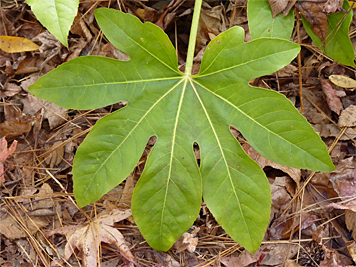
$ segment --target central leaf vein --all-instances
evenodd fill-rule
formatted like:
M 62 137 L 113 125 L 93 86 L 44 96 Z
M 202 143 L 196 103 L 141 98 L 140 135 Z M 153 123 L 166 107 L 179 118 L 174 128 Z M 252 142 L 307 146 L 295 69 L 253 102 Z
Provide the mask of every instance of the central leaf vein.
M 169 169 L 166 186 L 165 196 L 164 196 L 162 212 L 161 217 L 161 222 L 163 222 L 164 220 L 164 214 L 163 210 L 167 209 L 166 208 L 167 198 L 169 187 L 169 183 L 173 181 L 171 181 L 172 168 L 174 156 L 174 152 L 175 142 L 177 135 L 177 130 L 179 119 L 179 118 L 181 111 L 184 97 L 187 85 L 187 80 L 186 78 L 181 80 L 182 83 L 184 80 L 184 83 L 181 94 L 179 103 L 177 108 L 177 112 L 174 124 L 172 139 L 170 158 L 169 165 Z M 160 228 L 160 233 L 162 232 L 163 223 L 161 223 Z M 162 242 L 163 235 L 161 234 L 160 234 L 160 243 Z

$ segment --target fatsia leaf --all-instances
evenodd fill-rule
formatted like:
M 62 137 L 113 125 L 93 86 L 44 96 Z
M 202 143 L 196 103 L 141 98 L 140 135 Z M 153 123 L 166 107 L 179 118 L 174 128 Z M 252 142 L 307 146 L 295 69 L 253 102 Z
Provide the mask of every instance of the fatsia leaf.
M 124 108 L 110 114 L 98 121 L 77 151 L 73 166 L 74 192 L 79 205 L 83 206 L 95 201 L 126 178 L 139 160 L 150 136 L 157 136 L 157 141 L 149 156 L 144 170 L 135 188 L 132 201 L 132 209 L 135 220 L 141 232 L 151 246 L 158 250 L 167 250 L 192 224 L 198 215 L 202 197 L 218 221 L 230 236 L 251 252 L 258 250 L 269 220 L 271 198 L 269 185 L 263 172 L 253 160 L 248 157 L 230 131 L 230 127 L 237 127 L 255 149 L 264 156 L 278 163 L 298 168 L 306 168 L 318 171 L 329 171 L 334 168 L 324 144 L 305 119 L 284 96 L 276 92 L 250 86 L 249 81 L 254 78 L 274 72 L 286 65 L 296 56 L 300 48 L 297 44 L 282 39 L 262 38 L 244 44 L 244 30 L 239 27 L 234 27 L 216 37 L 208 46 L 202 60 L 200 73 L 194 76 L 181 73 L 178 69 L 177 58 L 174 48 L 166 35 L 157 27 L 150 23 L 142 23 L 131 15 L 114 10 L 98 9 L 95 14 L 99 25 L 110 42 L 131 57 L 127 62 L 92 56 L 73 59 L 42 77 L 29 90 L 37 96 L 52 101 L 67 108 L 88 109 L 123 101 L 128 103 Z M 201 162 L 198 167 L 193 148 L 195 142 L 200 146 Z
M 43 26 L 47 28 L 49 32 L 53 34 L 64 46 L 68 47 L 67 37 L 72 24 L 77 13 L 78 8 L 79 4 L 79 0 L 26 0 L 27 4 L 30 6 L 32 11 Z
M 280 38 L 288 40 L 290 39 L 294 26 L 294 13 L 292 9 L 286 17 L 282 13 L 273 18 L 271 8 L 268 0 L 248 0 L 247 5 L 248 23 L 252 41 L 253 40 L 262 37 L 271 37 Z
M 311 25 L 303 16 L 302 18 L 304 27 L 309 35 L 317 46 L 328 56 L 340 63 L 349 66 L 355 66 L 354 59 L 354 50 L 349 36 L 349 32 L 350 24 L 353 16 L 353 12 L 354 11 L 350 10 L 347 15 L 342 12 L 328 15 L 327 19 L 328 21 L 328 32 L 327 37 L 324 43 L 317 36 L 312 30 Z M 345 0 L 343 7 L 344 9 L 349 10 L 350 6 L 349 2 Z

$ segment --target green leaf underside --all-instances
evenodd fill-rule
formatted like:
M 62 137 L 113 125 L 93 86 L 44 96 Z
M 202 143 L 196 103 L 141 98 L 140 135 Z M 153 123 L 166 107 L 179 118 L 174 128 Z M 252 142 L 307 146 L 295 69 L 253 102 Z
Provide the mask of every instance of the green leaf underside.
M 318 171 L 331 171 L 333 166 L 324 144 L 308 123 L 285 97 L 273 91 L 253 87 L 248 84 L 251 79 L 274 72 L 288 64 L 299 53 L 299 46 L 285 40 L 265 38 L 243 44 L 244 34 L 242 28 L 234 27 L 215 38 L 206 49 L 199 74 L 191 76 L 180 73 L 177 67 L 177 59 L 174 48 L 165 34 L 151 23 L 141 23 L 136 17 L 113 10 L 97 9 L 96 19 L 109 41 L 132 58 L 129 62 L 123 62 L 97 57 L 77 58 L 59 67 L 42 78 L 30 88 L 31 93 L 68 108 L 88 109 L 123 101 L 128 103 L 126 107 L 110 114 L 98 121 L 77 151 L 73 167 L 74 191 L 78 204 L 83 206 L 97 200 L 104 194 L 123 181 L 135 167 L 141 156 L 147 142 L 151 136 L 157 136 L 157 141 L 149 156 L 143 173 L 136 186 L 132 201 L 132 209 L 135 220 L 141 232 L 151 246 L 158 250 L 168 250 L 172 245 L 193 223 L 199 212 L 202 196 L 217 220 L 231 237 L 251 252 L 258 250 L 270 217 L 270 188 L 264 173 L 254 161 L 248 157 L 230 131 L 230 126 L 237 127 L 255 149 L 268 158 L 278 163 L 298 168 L 306 168 Z M 197 165 L 193 148 L 194 141 L 199 144 L 201 155 L 201 166 Z M 60 75 L 70 78 L 56 85 L 49 82 Z
M 294 26 L 294 13 L 292 9 L 286 17 L 282 13 L 273 18 L 271 8 L 268 0 L 248 0 L 247 5 L 248 23 L 252 41 L 253 40 L 262 37 L 269 37 L 280 38 L 288 40 L 290 39 Z
M 68 47 L 67 37 L 72 24 L 77 13 L 78 8 L 79 4 L 79 0 L 26 0 L 27 4 L 31 6 L 32 11 L 43 26 L 47 28 L 49 32 L 53 34 L 64 46 Z
M 349 36 L 349 32 L 350 24 L 353 16 L 353 12 L 352 8 L 344 19 L 345 13 L 341 12 L 328 15 L 328 37 L 325 42 L 326 49 L 324 47 L 322 41 L 315 35 L 311 29 L 311 24 L 302 16 L 303 25 L 307 32 L 314 42 L 326 55 L 340 63 L 349 66 L 355 66 L 354 59 L 354 50 Z M 345 0 L 343 6 L 344 10 L 349 10 L 350 6 L 349 2 Z M 342 22 L 340 25 L 340 20 Z

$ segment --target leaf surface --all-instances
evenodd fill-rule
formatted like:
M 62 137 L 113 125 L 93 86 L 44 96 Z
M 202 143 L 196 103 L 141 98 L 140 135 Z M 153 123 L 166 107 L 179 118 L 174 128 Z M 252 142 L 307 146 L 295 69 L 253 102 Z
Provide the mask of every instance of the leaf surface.
M 8 36 L 0 36 L 0 49 L 8 53 L 16 53 L 30 51 L 34 51 L 39 49 L 39 46 L 26 38 L 22 37 Z
M 292 9 L 286 17 L 282 13 L 273 18 L 271 8 L 268 0 L 248 0 L 247 5 L 248 23 L 252 41 L 253 40 L 262 37 L 271 37 L 280 38 L 288 40 L 290 39 L 294 26 L 294 13 Z
M 53 34 L 64 46 L 68 47 L 67 37 L 72 24 L 77 13 L 78 8 L 79 4 L 79 0 L 26 0 L 27 4 L 30 6 L 32 11 L 43 26 L 47 28 L 49 32 Z
M 317 46 L 327 55 L 338 62 L 345 65 L 350 66 L 355 66 L 354 59 L 354 50 L 349 36 L 349 32 L 350 24 L 353 16 L 353 12 L 351 9 L 345 18 L 344 12 L 336 13 L 327 16 L 328 24 L 328 32 L 324 47 L 322 40 L 320 40 L 312 30 L 311 25 L 303 16 L 302 18 L 304 27 L 309 35 Z M 349 1 L 344 1 L 343 9 L 349 10 L 350 6 Z
M 250 86 L 249 81 L 254 78 L 272 73 L 290 63 L 300 50 L 299 46 L 286 40 L 269 38 L 258 39 L 245 44 L 243 28 L 234 27 L 216 37 L 208 46 L 202 60 L 200 73 L 194 76 L 181 73 L 178 69 L 176 53 L 167 36 L 157 27 L 150 23 L 141 23 L 136 17 L 113 10 L 97 9 L 96 19 L 108 39 L 119 49 L 130 56 L 131 60 L 124 62 L 98 57 L 85 57 L 72 60 L 39 79 L 30 89 L 33 94 L 69 108 L 93 108 L 122 101 L 128 102 L 127 106 L 100 119 L 77 151 L 73 167 L 74 191 L 78 204 L 83 206 L 95 201 L 126 178 L 137 164 L 150 137 L 157 136 L 157 141 L 149 156 L 144 170 L 133 193 L 132 209 L 135 220 L 141 232 L 151 246 L 157 250 L 168 250 L 173 244 L 192 224 L 199 213 L 202 197 L 218 221 L 230 236 L 251 252 L 258 250 L 269 220 L 271 198 L 269 184 L 263 172 L 253 160 L 248 157 L 230 131 L 231 126 L 236 127 L 259 153 L 278 163 L 295 167 L 324 171 L 333 170 L 333 165 L 324 144 L 305 119 L 284 96 L 272 91 Z M 193 148 L 195 142 L 200 146 L 201 161 L 198 167 Z

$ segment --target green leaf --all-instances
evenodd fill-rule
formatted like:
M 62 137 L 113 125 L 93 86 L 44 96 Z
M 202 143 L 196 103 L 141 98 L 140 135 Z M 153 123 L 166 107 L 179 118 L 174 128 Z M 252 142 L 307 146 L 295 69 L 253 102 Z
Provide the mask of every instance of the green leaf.
M 126 178 L 138 163 L 149 137 L 156 136 L 157 141 L 149 156 L 144 170 L 136 186 L 132 201 L 132 211 L 137 225 L 149 244 L 156 250 L 168 250 L 173 244 L 192 224 L 199 213 L 202 197 L 218 221 L 230 236 L 251 252 L 256 251 L 261 243 L 269 220 L 271 199 L 269 185 L 264 173 L 254 161 L 248 157 L 230 130 L 231 126 L 237 127 L 255 149 L 268 158 L 276 162 L 298 168 L 306 168 L 318 171 L 329 171 L 334 168 L 325 145 L 306 120 L 283 95 L 273 91 L 250 86 L 249 81 L 254 78 L 272 73 L 286 65 L 298 54 L 300 47 L 296 44 L 282 39 L 262 38 L 245 44 L 243 28 L 234 27 L 216 37 L 208 46 L 203 57 L 200 73 L 194 76 L 179 72 L 175 50 L 165 33 L 151 23 L 142 23 L 134 16 L 110 9 L 98 9 L 95 13 L 99 25 L 109 40 L 119 49 L 132 58 L 126 62 L 91 56 L 74 59 L 43 76 L 30 89 L 31 93 L 68 108 L 93 108 L 121 101 L 128 102 L 124 108 L 110 114 L 98 121 L 79 148 L 75 157 L 73 167 L 74 192 L 79 206 L 83 206 L 95 201 Z M 201 161 L 198 167 L 193 148 L 195 142 L 200 146 Z
M 346 16 L 343 12 L 328 15 L 328 31 L 327 38 L 325 42 L 325 49 L 322 42 L 314 33 L 311 29 L 310 23 L 302 16 L 303 25 L 309 35 L 317 46 L 328 56 L 338 62 L 345 65 L 350 66 L 356 66 L 354 62 L 355 55 L 354 51 L 349 35 L 349 31 L 350 25 L 353 15 L 352 8 Z M 350 6 L 349 2 L 345 0 L 343 6 L 344 9 L 349 10 Z
M 72 24 L 77 13 L 78 8 L 79 4 L 79 0 L 26 0 L 27 4 L 30 6 L 32 11 L 43 26 L 47 28 L 49 32 L 53 34 L 64 46 L 68 47 L 67 37 Z
M 247 7 L 248 23 L 252 41 L 253 40 L 262 37 L 271 37 L 280 38 L 288 40 L 290 39 L 294 26 L 294 14 L 292 9 L 286 17 L 282 13 L 273 18 L 271 8 L 268 0 L 249 0 L 247 3 Z

